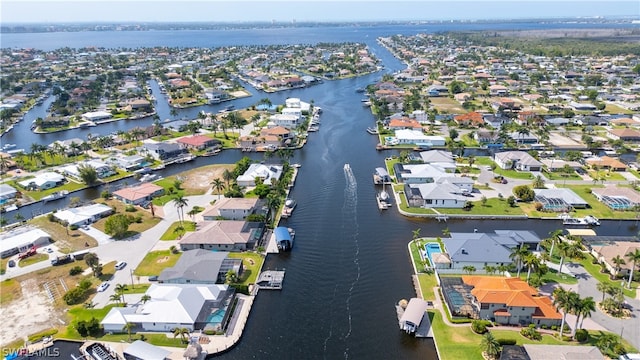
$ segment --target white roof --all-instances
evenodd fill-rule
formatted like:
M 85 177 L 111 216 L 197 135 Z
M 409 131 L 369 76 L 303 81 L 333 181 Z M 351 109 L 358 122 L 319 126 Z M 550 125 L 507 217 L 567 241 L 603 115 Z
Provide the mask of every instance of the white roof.
M 194 324 L 199 314 L 207 300 L 217 300 L 220 294 L 228 289 L 228 285 L 219 284 L 213 285 L 181 284 L 152 284 L 145 294 L 151 296 L 151 300 L 137 307 L 121 308 L 112 308 L 101 324 L 106 324 L 117 325 L 122 324 L 123 327 L 126 322 L 137 323 L 167 323 Z
M 17 190 L 11 186 L 6 184 L 0 184 L 0 197 L 2 197 L 8 195 L 17 193 Z
M 140 340 L 135 340 L 124 352 L 124 353 L 132 356 L 139 359 L 150 360 L 163 360 L 168 357 L 171 352 L 165 349 L 148 343 Z
M 282 165 L 255 164 L 251 164 L 245 173 L 237 177 L 237 181 L 241 182 L 244 181 L 254 181 L 256 177 L 258 177 L 264 180 L 264 184 L 270 185 L 272 178 L 279 179 L 282 172 Z
M 54 172 L 44 172 L 46 173 L 37 174 L 35 178 L 33 178 L 18 182 L 21 186 L 28 187 L 30 183 L 35 183 L 35 185 L 39 187 L 46 183 L 50 181 L 53 182 L 62 182 L 65 178 L 64 176 Z
M 61 221 L 66 221 L 70 225 L 78 224 L 83 223 L 91 219 L 96 216 L 113 211 L 109 206 L 102 204 L 95 204 L 76 208 L 67 209 L 54 213 L 54 217 L 55 217 Z
M 18 228 L 16 230 L 4 233 L 0 235 L 0 252 L 1 252 L 35 242 L 39 239 L 44 237 L 49 238 L 49 234 L 40 229 L 34 228 Z

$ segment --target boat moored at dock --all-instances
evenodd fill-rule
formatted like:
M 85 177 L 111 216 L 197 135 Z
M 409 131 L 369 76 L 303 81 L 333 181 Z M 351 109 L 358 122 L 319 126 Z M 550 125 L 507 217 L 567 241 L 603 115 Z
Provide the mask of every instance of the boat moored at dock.
M 69 191 L 67 190 L 62 190 L 50 194 L 42 198 L 41 200 L 46 203 L 47 202 L 57 200 L 66 197 L 69 193 Z
M 286 218 L 290 217 L 297 204 L 295 200 L 288 198 L 285 201 L 283 209 L 281 215 L 282 218 Z
M 295 235 L 295 231 L 291 228 L 283 227 L 276 227 L 274 230 L 274 234 L 276 239 L 276 243 L 279 251 L 289 251 L 292 249 Z

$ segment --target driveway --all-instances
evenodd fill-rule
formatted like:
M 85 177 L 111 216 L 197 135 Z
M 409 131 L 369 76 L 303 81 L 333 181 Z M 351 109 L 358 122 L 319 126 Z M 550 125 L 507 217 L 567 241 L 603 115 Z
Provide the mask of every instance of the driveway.
M 625 301 L 632 308 L 632 316 L 628 319 L 623 320 L 611 317 L 603 313 L 597 309 L 591 316 L 591 321 L 596 324 L 618 335 L 622 334 L 623 338 L 628 341 L 636 348 L 640 348 L 640 300 L 625 297 Z M 598 281 L 589 274 L 581 265 L 572 263 L 565 264 L 578 280 L 578 285 L 561 285 L 566 289 L 571 289 L 578 292 L 582 298 L 592 296 L 596 302 L 602 301 L 602 293 L 597 290 Z M 575 317 L 573 320 L 568 322 L 571 327 L 575 322 Z M 597 329 L 594 324 L 591 328 Z M 587 323 L 587 319 L 585 319 L 585 328 Z

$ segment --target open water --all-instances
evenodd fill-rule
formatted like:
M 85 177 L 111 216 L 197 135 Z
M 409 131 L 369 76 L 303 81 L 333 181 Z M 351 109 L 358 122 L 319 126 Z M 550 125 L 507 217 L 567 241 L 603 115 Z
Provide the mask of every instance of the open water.
M 292 162 L 303 164 L 291 196 L 298 201 L 296 211 L 282 224 L 296 229 L 295 245 L 290 253 L 269 256 L 264 267 L 268 269 L 286 269 L 283 291 L 261 291 L 256 300 L 242 338 L 235 348 L 219 357 L 235 359 L 437 359 L 434 341 L 410 337 L 399 330 L 394 306 L 400 298 L 415 297 L 407 244 L 414 230 L 420 228 L 422 236 L 440 236 L 445 228 L 455 231 L 492 231 L 496 229 L 533 229 L 541 238 L 562 225 L 557 221 L 452 221 L 440 223 L 433 220 L 408 219 L 398 214 L 394 208 L 380 213 L 376 204 L 372 173 L 392 153 L 375 151 L 376 138 L 364 130 L 375 122 L 369 110 L 363 107 L 355 90 L 381 78 L 382 72 L 359 78 L 326 82 L 309 88 L 267 95 L 251 89 L 254 97 L 233 101 L 236 108 L 254 104 L 266 96 L 276 105 L 291 96 L 311 101 L 324 109 L 320 131 L 310 134 L 307 145 L 296 153 Z M 455 29 L 446 25 L 269 29 L 265 30 L 112 32 L 55 33 L 51 34 L 2 34 L 2 46 L 53 49 L 66 46 L 74 47 L 95 46 L 107 48 L 149 46 L 206 47 L 210 46 L 358 41 L 366 42 L 374 53 L 383 60 L 385 71 L 397 71 L 404 66 L 375 42 L 376 36 L 452 30 L 539 28 L 543 25 L 537 23 L 456 25 Z M 14 130 L 2 138 L 3 143 L 15 143 L 28 150 L 32 142 L 47 144 L 59 138 L 86 137 L 87 133 L 102 134 L 151 123 L 152 119 L 121 122 L 63 133 L 38 136 L 29 131 L 30 122 L 43 112 L 47 103 L 31 112 Z M 233 163 L 245 154 L 238 151 L 225 151 L 218 156 L 197 159 L 193 162 L 171 166 L 161 172 L 166 176 L 192 167 L 213 163 Z M 597 231 L 604 235 L 628 235 L 637 233 L 636 222 L 606 221 Z M 53 204 L 27 206 L 18 210 L 26 217 L 64 205 L 66 199 Z M 98 197 L 99 188 L 75 194 L 88 199 Z M 178 117 L 193 118 L 200 108 L 181 111 Z M 161 119 L 170 118 L 167 106 L 158 108 Z M 204 107 L 204 111 L 216 111 L 229 104 Z M 344 163 L 349 163 L 353 173 L 345 173 Z M 261 154 L 249 154 L 254 160 L 261 160 Z

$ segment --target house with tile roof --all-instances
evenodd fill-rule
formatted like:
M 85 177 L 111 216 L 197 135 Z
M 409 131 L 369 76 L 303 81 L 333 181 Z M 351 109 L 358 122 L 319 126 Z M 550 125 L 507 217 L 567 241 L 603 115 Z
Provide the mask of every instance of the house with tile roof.
M 258 198 L 222 198 L 224 199 L 217 200 L 212 207 L 205 210 L 202 214 L 203 219 L 206 221 L 212 221 L 221 218 L 228 220 L 244 220 L 248 215 L 256 213 L 262 208 L 264 201 Z
M 164 188 L 161 187 L 152 183 L 144 183 L 137 186 L 130 187 L 121 189 L 114 192 L 113 195 L 115 198 L 125 203 L 125 204 L 138 205 L 152 200 L 154 197 L 162 195 L 164 192 Z
M 629 167 L 617 159 L 607 156 L 603 156 L 601 157 L 593 157 L 585 160 L 586 163 L 591 166 L 595 166 L 602 169 L 609 169 L 613 171 L 625 171 Z
M 613 185 L 602 188 L 597 188 L 595 187 L 591 189 L 593 195 L 599 200 L 614 210 L 630 210 L 640 205 L 640 193 L 632 188 L 626 187 L 620 187 Z
M 422 130 L 422 125 L 417 121 L 412 119 L 406 118 L 403 118 L 399 119 L 391 119 L 391 120 L 387 126 L 389 130 L 410 129 L 418 130 Z
M 640 248 L 640 242 L 620 241 L 614 241 L 612 242 L 604 242 L 601 244 L 590 246 L 590 252 L 600 263 L 605 265 L 610 274 L 614 276 L 620 276 L 627 277 L 633 263 L 626 260 L 626 254 L 634 252 Z M 618 267 L 612 260 L 618 256 L 626 261 Z
M 512 278 L 489 276 L 462 276 L 463 283 L 472 287 L 471 293 L 473 297 L 472 304 L 479 315 L 479 319 L 488 319 L 503 325 L 526 325 L 530 324 L 550 326 L 561 324 L 562 316 L 553 305 L 550 298 L 539 294 L 537 290 L 518 278 Z
M 612 139 L 617 140 L 622 140 L 628 142 L 640 142 L 640 131 L 634 129 L 628 128 L 624 128 L 622 129 L 609 129 L 607 136 Z
M 197 225 L 197 231 L 186 234 L 179 242 L 180 247 L 182 251 L 194 249 L 199 249 L 229 251 L 243 251 L 252 248 L 262 235 L 263 229 L 262 223 L 255 222 L 235 221 L 213 221 Z
M 459 126 L 478 127 L 484 125 L 484 119 L 482 114 L 478 112 L 469 112 L 471 113 L 462 114 L 454 116 L 453 121 L 457 123 Z
M 186 149 L 203 150 L 209 148 L 217 148 L 221 147 L 221 141 L 217 139 L 214 139 L 204 135 L 195 135 L 191 136 L 188 136 L 180 138 L 176 141 Z

